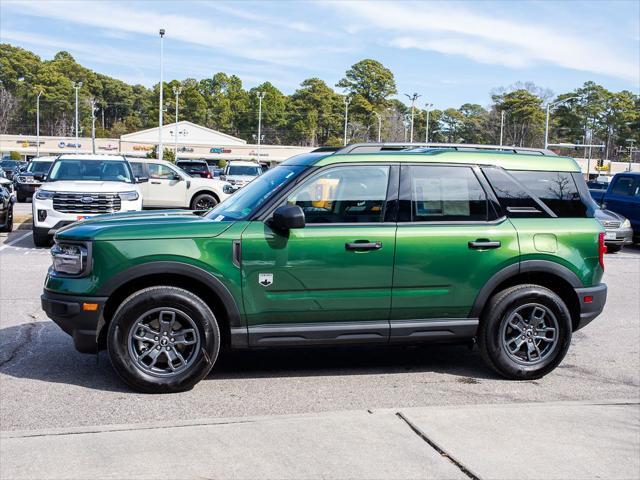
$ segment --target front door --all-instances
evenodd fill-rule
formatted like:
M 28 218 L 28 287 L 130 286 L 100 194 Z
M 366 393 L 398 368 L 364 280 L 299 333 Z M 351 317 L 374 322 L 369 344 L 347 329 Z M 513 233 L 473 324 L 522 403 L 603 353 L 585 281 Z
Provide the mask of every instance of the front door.
M 519 249 L 516 231 L 508 219 L 497 220 L 478 175 L 482 175 L 479 169 L 463 166 L 414 165 L 401 167 L 400 210 L 397 235 L 391 318 L 391 339 L 415 338 L 421 336 L 453 339 L 456 335 L 473 336 L 478 320 L 467 318 L 478 293 L 492 275 L 506 266 L 518 261 Z
M 633 225 L 634 232 L 640 231 L 640 177 L 636 175 L 617 175 L 607 193 L 605 198 L 606 208 L 627 217 Z
M 343 341 L 387 341 L 396 229 L 395 222 L 385 222 L 388 188 L 397 189 L 397 168 L 383 165 L 340 165 L 327 168 L 306 179 L 280 202 L 299 205 L 305 213 L 306 227 L 285 232 L 273 231 L 267 222 L 253 221 L 242 234 L 242 268 L 244 304 L 251 344 L 302 343 L 333 343 Z M 392 171 L 396 173 L 396 182 L 389 182 Z
M 149 181 L 148 183 L 147 196 L 145 200 L 145 206 L 156 207 L 182 207 L 186 206 L 186 199 L 187 181 L 175 170 L 169 166 L 161 163 L 148 163 Z

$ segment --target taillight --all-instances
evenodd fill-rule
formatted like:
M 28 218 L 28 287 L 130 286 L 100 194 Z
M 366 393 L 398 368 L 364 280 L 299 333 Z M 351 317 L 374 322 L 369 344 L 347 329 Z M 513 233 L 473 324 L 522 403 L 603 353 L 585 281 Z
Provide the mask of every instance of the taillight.
M 605 244 L 605 233 L 600 231 L 598 239 L 598 244 L 599 262 L 602 269 L 604 270 L 604 255 L 607 251 L 607 248 Z

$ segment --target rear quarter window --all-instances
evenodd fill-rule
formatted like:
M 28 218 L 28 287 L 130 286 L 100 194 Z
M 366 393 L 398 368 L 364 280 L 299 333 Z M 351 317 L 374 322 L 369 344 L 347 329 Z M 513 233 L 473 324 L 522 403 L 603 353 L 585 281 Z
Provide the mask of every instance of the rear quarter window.
M 510 171 L 511 175 L 524 185 L 559 217 L 587 217 L 587 207 L 583 201 L 575 181 L 570 172 L 514 171 Z

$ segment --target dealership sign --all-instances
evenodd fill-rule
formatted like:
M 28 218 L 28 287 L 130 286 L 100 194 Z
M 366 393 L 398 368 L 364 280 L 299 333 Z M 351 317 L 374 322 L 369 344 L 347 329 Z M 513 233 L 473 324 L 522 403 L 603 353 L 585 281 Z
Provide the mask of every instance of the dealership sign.
M 131 148 L 136 151 L 150 151 L 154 149 L 154 146 L 150 145 L 135 145 Z
M 187 153 L 194 152 L 194 148 L 183 146 L 179 147 L 177 149 L 178 152 L 185 152 Z
M 25 148 L 37 146 L 38 142 L 37 142 L 33 140 L 20 140 L 16 141 L 16 143 L 21 145 L 21 147 Z M 39 144 L 42 145 L 46 142 L 40 140 Z
M 59 140 L 58 147 L 61 148 L 81 148 L 81 144 L 80 143 L 68 142 L 68 143 L 62 140 L 60 142 Z
M 210 153 L 221 154 L 225 154 L 230 153 L 233 151 L 231 149 L 220 147 L 214 147 L 210 149 Z
M 111 144 L 107 144 L 107 145 L 98 146 L 98 149 L 110 151 L 116 150 L 119 148 L 116 146 Z

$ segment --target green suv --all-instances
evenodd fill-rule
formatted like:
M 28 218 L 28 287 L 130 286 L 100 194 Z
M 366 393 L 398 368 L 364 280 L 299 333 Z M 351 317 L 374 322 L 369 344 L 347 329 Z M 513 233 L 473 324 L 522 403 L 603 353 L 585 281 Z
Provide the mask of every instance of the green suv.
M 571 158 L 543 155 L 425 148 L 406 152 L 355 154 L 318 152 L 294 157 L 264 174 L 205 214 L 181 211 L 142 212 L 107 215 L 79 222 L 58 230 L 42 298 L 43 310 L 74 340 L 77 350 L 90 353 L 106 347 L 115 370 L 134 389 L 147 392 L 174 392 L 190 389 L 210 372 L 222 347 L 235 349 L 285 346 L 476 341 L 488 366 L 509 379 L 537 379 L 554 369 L 567 353 L 573 331 L 583 327 L 601 313 L 606 299 L 606 285 L 600 283 L 603 273 L 604 231 L 593 215 L 593 204 L 577 164 Z

